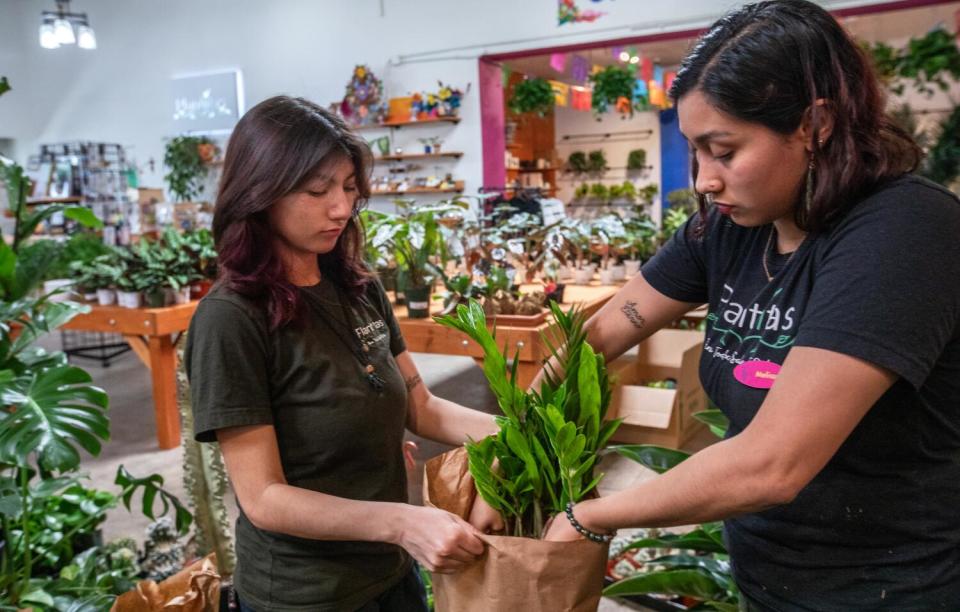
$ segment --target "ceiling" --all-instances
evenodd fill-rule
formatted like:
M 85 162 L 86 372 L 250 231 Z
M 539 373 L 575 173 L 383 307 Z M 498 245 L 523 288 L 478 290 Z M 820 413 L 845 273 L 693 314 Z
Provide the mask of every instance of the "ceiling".
M 922 35 L 939 24 L 956 33 L 960 1 L 938 5 L 842 18 L 841 22 L 856 38 L 870 42 L 880 41 L 900 43 L 911 37 Z M 641 55 L 650 57 L 656 63 L 668 70 L 675 69 L 695 41 L 694 37 L 673 40 L 659 41 L 637 45 L 636 49 Z M 550 67 L 550 56 L 546 54 L 507 61 L 503 63 L 513 71 L 528 75 L 573 83 L 568 66 L 565 75 Z M 592 49 L 575 52 L 593 64 L 604 66 L 620 63 L 619 59 L 614 57 L 614 48 L 603 46 Z

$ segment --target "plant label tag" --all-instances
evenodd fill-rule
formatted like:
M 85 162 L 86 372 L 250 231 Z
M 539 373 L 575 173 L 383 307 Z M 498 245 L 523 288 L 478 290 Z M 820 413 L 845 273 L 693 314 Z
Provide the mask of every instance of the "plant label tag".
M 733 373 L 736 380 L 742 384 L 753 388 L 762 389 L 768 389 L 772 387 L 779 373 L 781 366 L 773 362 L 767 361 L 746 361 L 735 367 Z

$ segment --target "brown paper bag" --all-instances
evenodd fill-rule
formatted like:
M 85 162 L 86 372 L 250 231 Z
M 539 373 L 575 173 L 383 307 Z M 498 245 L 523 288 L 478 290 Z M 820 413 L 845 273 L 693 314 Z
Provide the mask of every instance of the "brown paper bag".
M 217 571 L 215 552 L 157 584 L 154 580 L 144 580 L 139 582 L 134 590 L 129 591 L 120 596 L 111 608 L 111 612 L 211 612 L 219 609 L 220 577 Z
M 599 604 L 609 547 L 586 540 L 562 543 L 515 537 L 485 535 L 486 553 L 476 562 L 456 574 L 432 574 L 436 612 L 490 612 L 522 610 L 526 612 L 595 612 Z M 467 519 L 476 491 L 468 471 L 465 449 L 460 448 L 434 458 L 425 464 L 424 503 L 445 510 Z

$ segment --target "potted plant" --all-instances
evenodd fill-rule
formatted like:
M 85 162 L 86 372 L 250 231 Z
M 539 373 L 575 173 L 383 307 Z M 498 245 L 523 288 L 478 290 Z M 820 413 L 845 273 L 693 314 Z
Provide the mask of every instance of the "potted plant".
M 441 260 L 445 246 L 437 216 L 450 211 L 467 208 L 467 202 L 456 201 L 442 202 L 435 205 L 419 206 L 409 201 L 398 201 L 399 215 L 385 215 L 379 219 L 371 240 L 372 248 L 388 248 L 392 253 L 397 265 L 398 275 L 397 280 L 398 288 L 404 292 L 408 310 L 408 316 L 412 318 L 426 318 L 429 314 L 429 302 L 433 284 L 439 276 L 436 264 Z
M 555 95 L 549 82 L 543 78 L 537 77 L 535 78 L 527 78 L 517 83 L 514 87 L 513 92 L 508 103 L 509 110 L 515 114 L 521 114 L 534 113 L 541 117 L 543 117 L 552 112 L 555 104 Z
M 178 136 L 169 141 L 166 146 L 164 158 L 164 164 L 169 170 L 168 174 L 163 178 L 167 181 L 170 192 L 176 200 L 182 202 L 191 201 L 200 196 L 204 187 L 203 182 L 208 174 L 210 162 L 216 154 L 216 145 L 208 138 L 204 136 Z
M 595 205 L 604 205 L 608 203 L 610 198 L 610 193 L 608 188 L 602 183 L 593 183 L 589 189 L 589 196 L 592 201 L 591 203 Z
M 647 158 L 645 149 L 636 149 L 629 152 L 627 160 L 627 170 L 632 171 L 640 171 L 646 169 L 646 160 Z
M 634 109 L 633 103 L 636 80 L 635 75 L 625 68 L 615 65 L 611 65 L 596 73 L 592 74 L 589 78 L 593 85 L 592 106 L 595 118 L 599 121 L 611 105 L 621 111 L 623 117 L 628 115 L 632 117 Z M 623 104 L 621 100 L 625 100 L 627 104 Z
M 601 148 L 590 152 L 588 155 L 587 164 L 587 168 L 589 172 L 601 175 L 608 169 L 607 165 L 607 161 L 605 153 Z
M 557 585 L 541 591 L 541 609 L 572 609 L 569 591 L 588 592 L 604 565 L 607 547 L 584 541 L 544 545 L 538 540 L 548 519 L 564 512 L 568 504 L 593 496 L 603 475 L 594 473 L 600 453 L 620 422 L 604 420 L 612 393 L 603 358 L 597 355 L 586 341 L 583 330 L 584 314 L 572 310 L 565 312 L 552 302 L 551 308 L 563 344 L 549 350 L 559 361 L 556 370 L 548 366 L 543 384 L 534 392 L 522 389 L 508 366 L 508 356 L 501 352 L 478 303 L 474 302 L 458 307 L 456 314 L 435 318 L 439 324 L 461 331 L 480 345 L 484 354 L 483 370 L 504 416 L 498 418 L 499 431 L 492 436 L 465 444 L 466 464 L 478 495 L 501 515 L 506 527 L 504 535 L 489 535 L 491 554 L 481 559 L 469 575 L 434 575 L 434 591 L 454 609 L 461 609 L 463 593 L 458 589 L 458 581 L 481 581 L 485 591 L 502 589 L 498 576 L 509 575 L 536 585 L 545 569 L 572 558 L 579 559 L 583 569 L 564 577 L 576 586 L 569 589 Z M 462 461 L 463 451 L 454 451 L 428 463 L 425 501 L 451 511 L 459 511 L 470 491 L 462 491 L 464 478 L 445 478 L 444 466 Z M 503 609 L 520 609 L 523 602 L 510 600 L 510 592 L 503 592 L 498 606 Z M 509 547 L 514 553 L 508 557 L 492 552 Z M 600 600 L 599 584 L 596 588 L 594 607 Z M 461 489 L 448 497 L 451 487 Z M 496 571 L 490 571 L 490 563 L 497 564 Z
M 587 156 L 583 151 L 575 151 L 570 154 L 567 163 L 567 165 L 570 171 L 579 174 L 587 172 L 589 168 Z
M 116 254 L 111 253 L 98 256 L 91 262 L 76 261 L 72 265 L 77 284 L 96 291 L 97 302 L 101 305 L 112 305 L 116 300 L 116 293 L 117 285 L 123 275 L 124 270 Z
M 194 265 L 195 281 L 190 284 L 190 299 L 199 299 L 205 296 L 210 289 L 218 274 L 217 255 L 212 234 L 208 229 L 197 229 L 183 234 L 179 240 L 181 247 Z

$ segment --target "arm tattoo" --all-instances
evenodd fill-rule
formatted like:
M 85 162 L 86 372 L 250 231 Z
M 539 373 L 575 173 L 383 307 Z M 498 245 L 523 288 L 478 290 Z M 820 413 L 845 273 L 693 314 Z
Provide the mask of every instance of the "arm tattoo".
M 419 374 L 415 374 L 404 381 L 408 392 L 410 391 L 422 382 L 421 376 Z
M 645 318 L 636 310 L 637 303 L 633 301 L 628 301 L 620 309 L 633 326 L 638 329 L 642 329 L 646 323 Z

